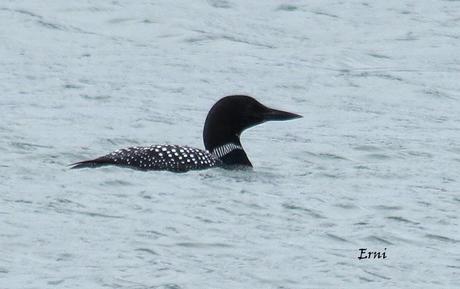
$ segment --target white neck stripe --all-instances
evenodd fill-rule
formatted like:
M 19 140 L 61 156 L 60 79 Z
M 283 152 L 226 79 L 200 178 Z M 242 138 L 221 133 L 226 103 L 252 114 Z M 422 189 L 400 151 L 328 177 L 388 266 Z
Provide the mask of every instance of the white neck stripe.
M 241 146 L 233 144 L 234 143 L 228 143 L 221 146 L 217 147 L 212 150 L 212 153 L 216 158 L 220 158 L 226 155 L 232 151 L 235 150 L 240 149 L 238 150 L 243 150 L 243 148 Z

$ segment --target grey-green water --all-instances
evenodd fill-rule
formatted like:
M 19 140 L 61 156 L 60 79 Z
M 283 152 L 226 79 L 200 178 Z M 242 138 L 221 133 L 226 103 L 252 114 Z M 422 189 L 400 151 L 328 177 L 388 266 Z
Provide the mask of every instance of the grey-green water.
M 133 2 L 111 1 L 15 1 L 0 2 L 0 288 L 330 288 L 459 288 L 460 251 L 459 246 L 460 96 L 459 1 L 155 1 Z M 208 109 L 223 95 L 246 92 L 269 106 L 302 114 L 304 118 L 295 121 L 268 123 L 244 132 L 242 142 L 255 168 L 252 172 L 217 169 L 179 174 L 110 168 L 70 171 L 67 164 L 128 146 L 169 143 L 202 147 L 201 131 Z M 387 259 L 358 261 L 359 249 L 386 251 Z

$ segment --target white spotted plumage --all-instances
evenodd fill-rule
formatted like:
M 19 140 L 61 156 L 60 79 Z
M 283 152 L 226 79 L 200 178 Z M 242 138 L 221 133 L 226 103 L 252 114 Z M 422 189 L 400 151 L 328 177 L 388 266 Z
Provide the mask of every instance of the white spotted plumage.
M 102 158 L 113 163 L 113 164 L 121 166 L 127 166 L 144 170 L 158 170 L 183 171 L 205 169 L 218 165 L 221 161 L 213 154 L 208 151 L 186 146 L 170 145 L 153 145 L 155 146 L 143 147 L 131 147 L 117 150 L 103 157 Z

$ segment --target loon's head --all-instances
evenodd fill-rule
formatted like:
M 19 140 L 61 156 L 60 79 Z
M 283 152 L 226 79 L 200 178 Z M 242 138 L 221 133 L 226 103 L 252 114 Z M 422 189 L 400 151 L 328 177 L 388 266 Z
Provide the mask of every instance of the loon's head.
M 278 121 L 287 120 L 303 117 L 300 115 L 270 108 L 265 106 L 250 96 L 240 95 L 231 95 L 223 98 L 216 102 L 209 112 L 204 125 L 203 137 L 205 148 L 211 152 L 216 149 L 228 145 L 233 145 L 241 147 L 240 138 L 241 133 L 246 129 L 264 122 L 274 120 Z M 229 152 L 220 158 L 224 164 L 231 165 L 243 165 L 252 166 L 243 149 Z

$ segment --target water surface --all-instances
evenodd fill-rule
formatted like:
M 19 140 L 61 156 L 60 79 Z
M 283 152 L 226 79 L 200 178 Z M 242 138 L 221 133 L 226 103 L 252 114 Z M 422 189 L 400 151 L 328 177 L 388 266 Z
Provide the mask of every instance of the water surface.
M 0 208 L 0 288 L 300 288 L 458 288 L 460 284 L 459 216 L 460 126 L 459 1 L 239 1 L 97 1 L 27 1 L 13 0 L 0 3 Z M 242 143 L 255 167 L 253 171 L 229 171 L 218 169 L 180 174 L 165 172 L 141 172 L 127 169 L 69 170 L 67 164 L 128 146 L 169 143 L 203 147 L 201 135 L 206 112 L 219 97 L 236 93 L 251 94 L 266 105 L 302 114 L 304 118 L 287 122 L 266 123 L 243 133 Z M 358 260 L 359 248 L 387 251 L 387 260 Z

